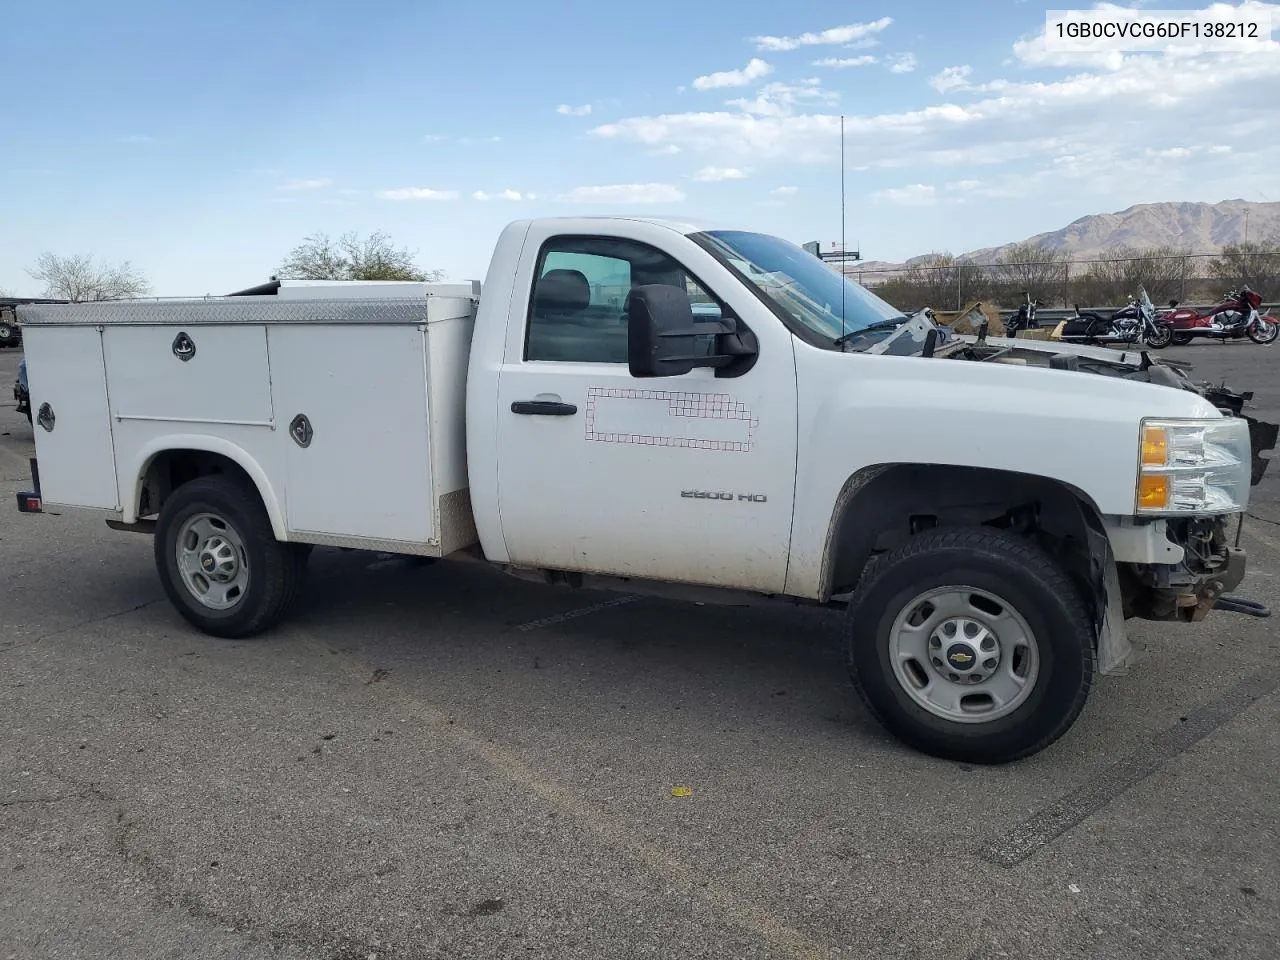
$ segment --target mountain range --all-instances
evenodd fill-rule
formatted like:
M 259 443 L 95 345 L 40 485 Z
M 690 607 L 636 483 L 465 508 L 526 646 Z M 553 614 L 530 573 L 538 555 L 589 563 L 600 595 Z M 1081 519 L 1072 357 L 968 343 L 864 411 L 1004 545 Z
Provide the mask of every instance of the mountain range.
M 1040 244 L 1076 258 L 1104 257 L 1124 247 L 1139 248 L 1167 246 L 1193 253 L 1219 253 L 1224 246 L 1245 241 L 1280 241 L 1280 202 L 1253 202 L 1236 199 L 1214 203 L 1192 202 L 1173 202 L 1138 204 L 1117 212 L 1084 216 L 1057 230 L 1035 235 L 1021 242 Z M 1003 251 L 1015 244 L 1011 243 L 970 251 L 957 256 L 959 260 L 987 263 L 997 260 Z M 872 261 L 849 266 L 849 272 L 898 269 L 913 262 L 919 257 L 902 262 Z

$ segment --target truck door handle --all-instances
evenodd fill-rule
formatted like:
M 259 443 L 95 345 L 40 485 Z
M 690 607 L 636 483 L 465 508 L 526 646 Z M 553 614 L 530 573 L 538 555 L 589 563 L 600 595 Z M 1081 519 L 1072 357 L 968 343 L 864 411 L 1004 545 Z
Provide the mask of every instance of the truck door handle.
M 577 413 L 576 405 L 569 403 L 557 401 L 533 400 L 529 401 L 514 401 L 511 406 L 512 413 L 526 415 L 561 416 L 571 416 Z

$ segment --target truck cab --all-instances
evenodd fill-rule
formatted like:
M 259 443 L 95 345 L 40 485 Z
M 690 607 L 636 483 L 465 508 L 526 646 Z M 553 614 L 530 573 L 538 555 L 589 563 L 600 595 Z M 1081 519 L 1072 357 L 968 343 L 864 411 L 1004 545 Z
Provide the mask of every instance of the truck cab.
M 903 740 L 936 755 L 993 763 L 1030 755 L 1060 738 L 1082 709 L 1094 674 L 1124 667 L 1127 618 L 1184 622 L 1208 616 L 1244 578 L 1245 555 L 1231 542 L 1276 431 L 1243 415 L 1244 396 L 1195 384 L 1176 366 L 1154 363 L 1144 354 L 1037 341 L 956 336 L 921 313 L 907 316 L 791 242 L 746 229 L 655 219 L 606 217 L 518 220 L 500 234 L 483 284 L 280 284 L 218 299 L 30 307 L 24 316 L 44 501 L 104 510 L 113 525 L 154 534 L 158 572 L 177 610 L 201 631 L 224 637 L 260 634 L 287 614 L 312 545 L 342 546 L 481 560 L 556 583 L 843 605 L 850 676 L 871 712 Z

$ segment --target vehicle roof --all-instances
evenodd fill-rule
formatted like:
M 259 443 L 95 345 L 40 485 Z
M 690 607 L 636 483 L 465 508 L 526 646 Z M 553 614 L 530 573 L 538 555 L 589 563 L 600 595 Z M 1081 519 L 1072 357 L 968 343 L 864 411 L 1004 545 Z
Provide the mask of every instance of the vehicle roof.
M 672 230 L 682 234 L 687 234 L 711 230 L 736 229 L 738 228 L 723 222 L 693 217 L 671 217 L 617 214 L 602 214 L 600 215 L 553 216 L 538 219 L 548 222 L 594 220 L 621 220 L 646 223 Z

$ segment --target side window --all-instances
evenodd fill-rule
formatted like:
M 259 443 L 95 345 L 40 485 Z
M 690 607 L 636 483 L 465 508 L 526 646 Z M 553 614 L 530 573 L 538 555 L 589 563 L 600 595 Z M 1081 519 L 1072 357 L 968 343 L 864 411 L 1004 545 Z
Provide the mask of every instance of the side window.
M 722 305 L 671 257 L 645 244 L 623 239 L 594 237 L 561 237 L 550 240 L 542 250 L 531 298 L 524 359 L 536 361 L 627 363 L 628 340 L 626 301 L 633 286 L 658 282 L 685 289 L 697 321 L 719 320 L 722 316 Z M 698 352 L 709 355 L 714 346 L 714 336 L 698 337 Z

